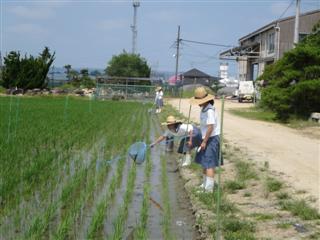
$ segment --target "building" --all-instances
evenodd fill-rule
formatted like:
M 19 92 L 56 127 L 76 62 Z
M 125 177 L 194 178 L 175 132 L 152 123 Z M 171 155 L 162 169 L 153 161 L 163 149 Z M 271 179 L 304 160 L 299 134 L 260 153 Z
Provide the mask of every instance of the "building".
M 183 85 L 193 85 L 200 84 L 206 86 L 213 86 L 211 85 L 215 82 L 214 81 L 220 80 L 220 78 L 212 76 L 209 75 L 195 68 L 192 69 L 182 74 L 181 73 Z
M 295 16 L 291 16 L 270 23 L 260 28 L 253 32 L 246 35 L 239 39 L 239 46 L 220 53 L 220 59 L 227 59 L 234 58 L 238 63 L 239 80 L 241 81 L 254 80 L 263 73 L 266 66 L 273 63 L 284 55 L 284 53 L 293 48 Z M 310 34 L 314 25 L 320 20 L 320 10 L 315 10 L 300 15 L 299 26 L 299 40 L 303 39 L 306 35 Z

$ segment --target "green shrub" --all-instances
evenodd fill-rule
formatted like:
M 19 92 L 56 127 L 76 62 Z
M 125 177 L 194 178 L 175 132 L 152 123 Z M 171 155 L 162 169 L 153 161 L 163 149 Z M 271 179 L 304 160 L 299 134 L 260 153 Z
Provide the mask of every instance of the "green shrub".
M 293 49 L 285 54 L 282 58 L 275 63 L 266 67 L 265 72 L 258 78 L 264 80 L 268 83 L 267 87 L 263 88 L 261 92 L 261 101 L 260 105 L 275 112 L 276 116 L 279 120 L 285 121 L 292 115 L 308 118 L 311 112 L 320 112 L 320 56 L 320 38 L 319 23 L 313 33 L 308 36 Z
M 0 93 L 5 94 L 6 92 L 6 88 L 5 88 L 1 86 L 0 87 Z

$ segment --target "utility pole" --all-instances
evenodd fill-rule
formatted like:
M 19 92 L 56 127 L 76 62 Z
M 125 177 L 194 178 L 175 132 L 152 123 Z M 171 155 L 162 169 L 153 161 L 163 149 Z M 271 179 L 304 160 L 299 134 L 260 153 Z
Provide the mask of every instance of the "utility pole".
M 134 15 L 133 18 L 133 25 L 131 25 L 132 33 L 132 54 L 136 54 L 137 48 L 137 12 L 139 5 L 140 7 L 140 2 L 136 0 L 133 0 Z
M 181 42 L 180 35 L 180 24 L 178 27 L 177 41 L 176 50 L 176 59 L 175 76 L 176 83 L 178 80 L 178 70 L 179 62 L 179 58 L 180 52 L 179 54 L 180 48 L 180 40 Z M 182 94 L 182 90 L 181 90 L 180 94 L 179 107 L 179 111 L 180 113 L 180 109 Z M 183 90 L 183 82 L 182 84 L 182 88 Z
M 3 64 L 2 59 L 2 55 L 0 50 L 0 70 L 2 70 Z
M 294 41 L 293 39 L 294 45 L 298 43 L 299 41 L 299 25 L 300 9 L 300 0 L 296 0 L 296 13 L 295 17 L 294 34 Z
M 0 50 L 0 80 L 2 80 L 2 72 L 3 68 L 2 55 Z

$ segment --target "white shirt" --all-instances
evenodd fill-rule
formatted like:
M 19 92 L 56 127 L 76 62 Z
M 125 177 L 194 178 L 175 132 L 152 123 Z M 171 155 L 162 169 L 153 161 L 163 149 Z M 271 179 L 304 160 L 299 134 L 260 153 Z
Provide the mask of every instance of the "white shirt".
M 209 103 L 206 107 L 201 110 L 200 115 L 200 127 L 203 140 L 204 139 L 209 125 L 213 124 L 213 130 L 210 136 L 210 137 L 218 135 L 220 135 L 220 125 L 217 113 L 215 107 L 210 104 Z
M 158 98 L 159 100 L 163 98 L 163 91 L 157 91 L 156 94 L 156 99 L 155 97 L 156 101 Z
M 163 135 L 165 137 L 169 137 L 173 136 L 178 137 L 182 137 L 188 135 L 189 132 L 192 131 L 193 131 L 193 126 L 190 124 L 185 124 L 183 123 L 178 127 L 177 132 L 172 132 L 171 130 L 167 129 Z

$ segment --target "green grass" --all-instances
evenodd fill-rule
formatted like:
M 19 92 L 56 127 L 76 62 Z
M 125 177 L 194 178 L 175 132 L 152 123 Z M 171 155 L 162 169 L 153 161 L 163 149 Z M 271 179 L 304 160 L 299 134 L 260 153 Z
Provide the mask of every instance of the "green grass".
M 270 111 L 265 111 L 257 107 L 250 107 L 252 108 L 231 109 L 228 111 L 235 115 L 246 118 L 256 120 L 260 120 L 264 121 L 273 122 L 275 119 L 275 113 L 274 113 Z
M 221 217 L 222 223 L 220 235 L 222 235 L 223 239 L 236 240 L 252 240 L 256 239 L 254 235 L 256 228 L 256 227 L 255 223 L 231 214 L 227 215 L 223 214 Z M 214 222 L 208 225 L 208 229 L 209 233 L 211 233 L 213 238 L 216 239 L 217 229 L 217 225 L 216 219 Z M 204 223 L 199 223 L 202 224 Z
M 270 111 L 261 109 L 262 108 L 256 107 L 253 107 L 249 108 L 243 108 L 239 109 L 239 108 L 234 109 L 230 109 L 229 112 L 233 114 L 244 118 L 269 122 L 284 123 L 277 120 L 276 119 L 276 114 Z M 297 117 L 292 116 L 285 124 L 286 126 L 297 129 L 301 129 L 309 127 L 316 127 L 320 125 L 316 122 L 312 122 L 305 119 L 295 118 Z
M 192 193 L 200 202 L 204 204 L 206 208 L 211 210 L 216 211 L 216 204 L 218 196 L 217 191 L 212 192 L 214 193 L 209 193 L 198 191 L 199 190 L 195 188 L 192 192 Z M 238 210 L 235 205 L 235 204 L 227 200 L 225 196 L 224 197 L 223 192 L 221 192 L 221 201 L 220 210 L 222 214 L 228 214 L 237 212 Z
M 252 222 L 248 221 L 244 219 L 241 219 L 235 216 L 231 216 L 224 219 L 223 218 L 222 227 L 224 239 L 229 240 L 252 240 L 256 239 L 254 235 L 255 229 L 255 224 Z
M 282 223 L 278 223 L 276 224 L 277 228 L 284 229 L 289 229 L 292 225 L 292 223 L 290 222 L 280 222 Z
M 285 200 L 290 198 L 289 194 L 285 192 L 278 192 L 276 195 L 277 199 L 281 200 Z
M 230 193 L 234 193 L 238 190 L 244 189 L 246 188 L 246 184 L 242 181 L 231 180 L 227 180 L 224 184 L 224 188 Z
M 310 206 L 309 205 L 305 200 L 281 200 L 279 203 L 282 209 L 291 212 L 294 216 L 298 216 L 299 217 L 303 220 L 315 220 L 320 219 L 320 215 L 317 209 L 314 208 Z
M 246 192 L 242 195 L 245 197 L 251 197 L 252 195 L 252 193 L 250 192 Z
M 254 213 L 249 215 L 252 217 L 256 219 L 254 220 L 261 221 L 265 221 L 274 219 L 276 216 L 274 214 L 258 213 Z
M 255 169 L 254 168 L 251 164 L 251 163 L 244 161 L 243 161 L 240 160 L 235 162 L 235 166 L 237 173 L 237 180 L 242 181 L 246 181 L 252 179 L 258 179 L 258 176 Z
M 266 181 L 266 188 L 268 192 L 274 192 L 278 191 L 283 187 L 283 183 L 276 179 L 269 177 L 268 177 Z

